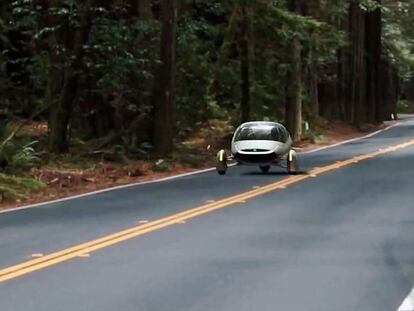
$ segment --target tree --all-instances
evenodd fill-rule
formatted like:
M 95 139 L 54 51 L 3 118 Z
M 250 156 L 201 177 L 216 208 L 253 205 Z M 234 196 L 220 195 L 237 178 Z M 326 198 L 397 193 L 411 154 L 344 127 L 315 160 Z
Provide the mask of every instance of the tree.
M 339 79 L 340 83 L 339 88 L 339 99 L 342 103 L 343 111 L 343 118 L 346 122 L 353 123 L 357 125 L 361 124 L 365 118 L 365 113 L 364 106 L 366 98 L 366 74 L 367 76 L 365 53 L 366 31 L 365 12 L 360 6 L 359 0 L 354 0 L 349 3 L 347 18 L 343 21 L 342 26 L 348 37 L 349 41 L 349 45 L 345 46 L 339 53 Z
M 81 75 L 84 52 L 84 46 L 88 41 L 89 35 L 92 25 L 92 16 L 93 0 L 88 0 L 84 5 L 80 7 L 81 14 L 79 26 L 75 33 L 72 54 L 70 58 L 70 63 L 65 67 L 64 74 L 63 89 L 62 89 L 58 99 L 51 108 L 51 114 L 49 124 L 49 150 L 56 153 L 60 153 L 67 150 L 68 146 L 68 127 L 70 122 L 74 100 L 76 99 L 78 88 L 78 81 Z M 51 80 L 57 77 L 50 77 Z
M 297 141 L 301 139 L 302 131 L 302 45 L 300 40 L 298 31 L 296 30 L 293 34 L 291 41 L 290 51 L 291 57 L 289 64 L 290 64 L 290 69 L 288 73 L 286 81 L 287 85 L 286 94 L 286 103 L 285 122 L 287 127 L 291 134 L 293 140 Z M 292 12 L 300 14 L 301 12 L 301 0 L 290 0 L 289 4 L 289 8 Z
M 249 13 L 249 8 L 247 4 L 246 0 L 243 0 L 241 4 L 241 17 L 240 38 L 240 62 L 241 84 L 241 121 L 242 123 L 250 121 L 251 113 L 251 55 L 252 50 L 251 47 L 251 23 Z
M 384 75 L 381 64 L 382 60 L 382 11 L 380 7 L 380 0 L 376 0 L 373 8 L 366 13 L 366 41 L 365 54 L 367 58 L 367 87 L 366 121 L 371 123 L 384 121 L 384 115 L 380 85 L 381 76 Z
M 413 100 L 414 46 L 413 16 L 414 2 L 410 0 L 291 0 L 275 1 L 253 0 L 216 0 L 160 1 L 151 0 L 103 1 L 16 0 L 0 2 L 0 42 L 3 52 L 0 56 L 0 113 L 8 119 L 27 118 L 35 112 L 50 109 L 38 117 L 49 122 L 49 149 L 57 153 L 67 150 L 70 135 L 78 135 L 82 140 L 99 141 L 97 149 L 122 147 L 127 156 L 146 156 L 151 145 L 160 156 L 170 156 L 174 142 L 186 137 L 194 126 L 212 119 L 222 119 L 234 124 L 254 119 L 284 120 L 296 142 L 302 138 L 302 118 L 311 123 L 311 131 L 320 126 L 323 120 L 342 120 L 359 126 L 366 122 L 380 122 L 396 113 L 399 98 Z
M 153 95 L 154 109 L 154 131 L 153 138 L 154 150 L 158 155 L 163 156 L 170 154 L 173 148 L 174 128 L 174 109 L 176 62 L 176 39 L 177 17 L 177 5 L 176 0 L 163 0 L 161 10 L 161 21 L 162 25 L 160 55 L 161 63 L 159 67 L 155 82 Z
M 138 1 L 138 12 L 139 18 L 144 20 L 149 19 L 151 19 L 153 16 L 152 9 L 152 5 L 151 0 L 135 0 Z
M 310 106 L 310 110 L 313 115 L 319 115 L 320 111 L 319 102 L 319 84 L 318 86 L 319 78 L 318 65 L 317 60 L 315 38 L 315 31 L 310 29 L 309 34 L 309 42 L 307 50 L 306 73 L 306 87 L 308 91 L 309 102 Z M 307 16 L 309 16 L 315 19 L 320 19 L 321 5 L 321 0 L 311 0 L 304 3 L 304 8 Z

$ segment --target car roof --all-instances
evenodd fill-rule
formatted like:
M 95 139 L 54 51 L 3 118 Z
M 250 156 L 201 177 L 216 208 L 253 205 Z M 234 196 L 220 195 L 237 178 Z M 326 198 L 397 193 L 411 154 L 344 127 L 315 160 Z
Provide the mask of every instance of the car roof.
M 244 123 L 239 126 L 239 128 L 263 126 L 266 127 L 270 126 L 274 127 L 278 127 L 280 128 L 287 129 L 281 123 L 266 121 L 253 121 L 255 122 L 250 122 Z

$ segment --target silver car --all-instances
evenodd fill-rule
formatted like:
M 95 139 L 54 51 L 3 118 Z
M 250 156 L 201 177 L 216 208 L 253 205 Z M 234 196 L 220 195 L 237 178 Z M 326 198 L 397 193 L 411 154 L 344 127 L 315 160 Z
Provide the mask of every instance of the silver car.
M 217 155 L 217 172 L 221 175 L 226 174 L 229 161 L 235 161 L 238 165 L 259 166 L 263 173 L 267 173 L 273 165 L 287 168 L 288 172 L 292 174 L 298 172 L 297 154 L 292 148 L 292 140 L 290 135 L 286 128 L 281 123 L 260 121 L 245 123 L 238 127 L 233 136 L 231 144 L 231 155 L 227 154 L 225 150 L 220 150 Z

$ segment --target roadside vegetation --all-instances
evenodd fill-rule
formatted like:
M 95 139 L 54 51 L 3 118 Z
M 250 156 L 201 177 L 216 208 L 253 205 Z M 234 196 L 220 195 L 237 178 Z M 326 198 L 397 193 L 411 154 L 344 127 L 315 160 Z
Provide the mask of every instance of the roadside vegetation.
M 49 196 L 48 189 L 53 186 L 63 194 L 71 187 L 92 189 L 118 183 L 127 183 L 141 177 L 152 178 L 173 171 L 184 171 L 192 168 L 208 166 L 214 151 L 227 143 L 235 126 L 244 121 L 269 119 L 284 122 L 298 144 L 324 141 L 326 130 L 336 129 L 339 123 L 364 130 L 397 116 L 397 111 L 414 113 L 414 2 L 410 0 L 225 0 L 84 0 L 17 0 L 0 2 L 0 200 L 24 200 L 38 193 Z

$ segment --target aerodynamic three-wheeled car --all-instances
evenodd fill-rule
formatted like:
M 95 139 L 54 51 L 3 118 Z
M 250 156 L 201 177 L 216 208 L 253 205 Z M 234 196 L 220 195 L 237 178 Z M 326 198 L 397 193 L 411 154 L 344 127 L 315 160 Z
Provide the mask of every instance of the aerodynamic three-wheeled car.
M 228 164 L 233 161 L 240 165 L 259 166 L 263 173 L 268 173 L 272 165 L 286 168 L 289 174 L 296 174 L 299 170 L 297 158 L 297 154 L 292 148 L 292 140 L 290 135 L 286 128 L 280 123 L 260 121 L 245 123 L 238 127 L 233 136 L 231 144 L 231 155 L 224 150 L 220 150 L 217 155 L 217 163 L 216 167 L 217 171 L 220 175 L 226 174 L 228 168 Z

